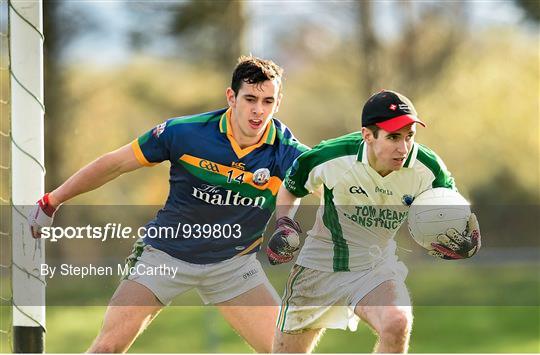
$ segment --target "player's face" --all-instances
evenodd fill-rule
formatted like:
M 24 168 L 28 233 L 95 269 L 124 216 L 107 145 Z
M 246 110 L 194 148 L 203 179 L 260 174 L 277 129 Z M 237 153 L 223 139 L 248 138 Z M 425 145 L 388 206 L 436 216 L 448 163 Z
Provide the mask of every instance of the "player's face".
M 368 146 L 368 159 L 371 167 L 375 169 L 382 176 L 388 175 L 391 171 L 396 171 L 402 168 L 411 149 L 414 142 L 414 138 L 416 131 L 415 123 L 406 126 L 399 130 L 394 132 L 388 132 L 382 129 L 379 130 L 377 139 L 375 138 L 370 130 L 364 127 L 362 128 L 362 132 Z
M 281 99 L 281 95 L 279 89 L 279 84 L 277 80 L 269 80 L 255 84 L 242 83 L 237 95 L 234 95 L 234 91 L 230 88 L 227 89 L 226 93 L 229 106 L 232 108 L 232 121 L 231 123 L 234 137 L 240 144 L 244 143 L 249 145 L 254 144 L 260 139 L 272 117 L 278 110 Z

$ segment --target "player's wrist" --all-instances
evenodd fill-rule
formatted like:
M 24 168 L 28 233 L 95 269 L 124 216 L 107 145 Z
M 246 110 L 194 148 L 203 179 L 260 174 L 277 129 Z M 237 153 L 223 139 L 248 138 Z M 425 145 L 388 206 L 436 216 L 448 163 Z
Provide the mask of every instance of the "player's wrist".
M 62 203 L 62 202 L 58 197 L 57 193 L 55 191 L 51 191 L 53 192 L 48 193 L 48 202 L 50 206 L 56 210 L 59 208 Z
M 47 216 L 52 217 L 53 217 L 57 209 L 57 206 L 53 205 L 53 203 L 51 200 L 51 193 L 45 193 L 37 203 L 41 209 Z

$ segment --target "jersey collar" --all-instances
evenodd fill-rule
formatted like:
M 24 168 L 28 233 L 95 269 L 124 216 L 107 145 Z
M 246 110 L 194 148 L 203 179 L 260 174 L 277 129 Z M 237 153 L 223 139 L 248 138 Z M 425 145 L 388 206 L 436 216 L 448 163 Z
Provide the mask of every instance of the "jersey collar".
M 418 151 L 418 147 L 417 143 L 414 143 L 412 148 L 404 164 L 405 169 L 406 168 L 408 168 L 412 167 L 416 160 L 417 153 Z
M 220 119 L 219 124 L 220 132 L 226 135 L 231 144 L 232 147 L 238 158 L 242 158 L 257 148 L 265 144 L 273 145 L 275 141 L 276 135 L 276 128 L 273 119 L 271 119 L 263 135 L 259 141 L 255 144 L 241 149 L 239 145 L 236 141 L 232 133 L 231 125 L 231 121 L 232 109 L 228 108 L 222 115 Z
M 416 160 L 417 153 L 418 151 L 418 147 L 417 143 L 414 143 L 412 148 L 404 164 L 403 168 L 408 168 L 412 167 Z M 367 164 L 369 165 L 367 154 L 367 148 L 364 141 L 363 140 L 360 144 L 357 156 L 357 161 L 359 161 L 363 163 L 363 164 Z
M 359 146 L 359 148 L 357 156 L 357 161 L 359 161 L 363 163 L 363 164 L 367 164 L 369 165 L 367 154 L 367 150 L 365 145 L 365 141 L 362 140 Z

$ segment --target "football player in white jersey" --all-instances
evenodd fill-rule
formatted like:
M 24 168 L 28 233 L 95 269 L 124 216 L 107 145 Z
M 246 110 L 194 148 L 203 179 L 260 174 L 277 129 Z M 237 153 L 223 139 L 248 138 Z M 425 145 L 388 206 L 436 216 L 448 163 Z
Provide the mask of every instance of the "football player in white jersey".
M 290 353 L 311 352 L 325 328 L 334 328 L 355 330 L 360 317 L 378 334 L 377 352 L 407 352 L 412 323 L 412 312 L 409 295 L 404 281 L 407 273 L 405 265 L 396 259 L 394 236 L 406 217 L 408 209 L 414 198 L 427 189 L 438 187 L 455 189 L 454 181 L 441 159 L 430 149 L 414 141 L 417 124 L 424 126 L 409 99 L 396 92 L 384 90 L 370 97 L 362 110 L 362 131 L 322 142 L 296 159 L 278 194 L 276 216 L 278 225 L 266 251 L 271 264 L 290 262 L 298 249 L 300 228 L 293 218 L 302 197 L 320 189 L 324 191 L 315 221 L 289 277 L 283 297 L 272 351 Z M 472 257 L 480 248 L 480 234 L 476 217 L 472 214 L 464 234 L 450 228 L 445 235 L 440 235 L 431 254 L 446 259 L 458 259 Z

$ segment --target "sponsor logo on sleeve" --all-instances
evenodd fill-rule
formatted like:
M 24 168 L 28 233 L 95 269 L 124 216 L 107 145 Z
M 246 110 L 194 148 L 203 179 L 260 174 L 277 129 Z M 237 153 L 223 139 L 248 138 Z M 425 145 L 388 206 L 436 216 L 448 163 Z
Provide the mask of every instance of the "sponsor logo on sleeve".
M 166 122 L 164 122 L 158 125 L 153 129 L 152 134 L 155 138 L 159 138 L 159 137 L 164 131 L 166 126 Z
M 284 182 L 285 185 L 288 190 L 292 191 L 296 191 L 296 188 L 295 181 L 294 181 L 289 178 L 287 178 Z

